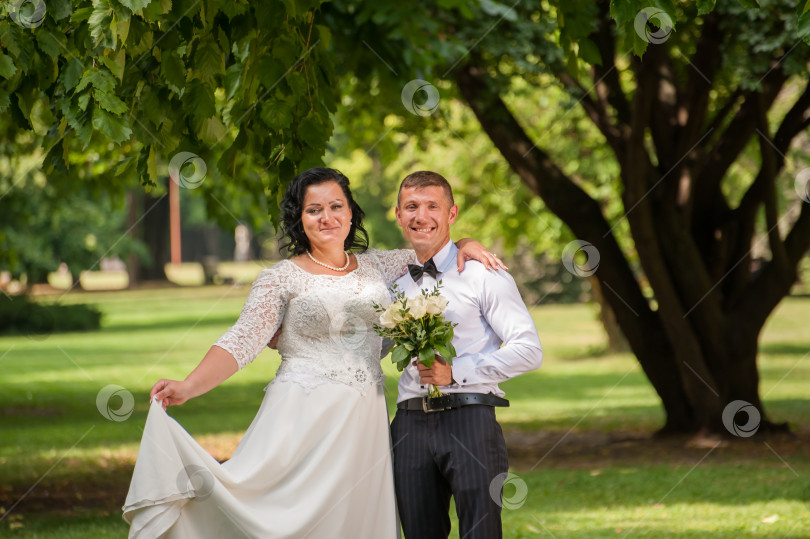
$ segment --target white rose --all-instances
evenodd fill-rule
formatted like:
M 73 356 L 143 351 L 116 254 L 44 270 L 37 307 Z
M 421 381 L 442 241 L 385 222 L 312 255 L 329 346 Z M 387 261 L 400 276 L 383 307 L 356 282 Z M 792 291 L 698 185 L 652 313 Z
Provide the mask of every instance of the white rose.
M 402 300 L 395 301 L 397 302 L 392 303 L 390 307 L 393 312 L 393 320 L 397 323 L 403 321 L 405 317 L 404 317 L 399 313 L 404 307 Z
M 396 301 L 398 302 L 391 303 L 380 316 L 380 324 L 386 328 L 393 328 L 404 319 L 399 312 L 402 308 L 402 301 Z
M 380 319 L 380 325 L 385 328 L 393 328 L 396 326 L 396 322 L 394 322 L 393 317 L 394 312 L 390 309 L 386 309 L 380 316 L 379 321 Z
M 427 302 L 425 296 L 420 295 L 412 299 L 408 300 L 409 313 L 413 318 L 418 319 L 422 318 L 426 314 Z
M 439 315 L 443 313 L 446 308 L 448 304 L 448 300 L 443 296 L 439 295 L 440 296 L 431 296 L 427 298 L 427 302 L 426 309 L 427 313 L 433 315 Z

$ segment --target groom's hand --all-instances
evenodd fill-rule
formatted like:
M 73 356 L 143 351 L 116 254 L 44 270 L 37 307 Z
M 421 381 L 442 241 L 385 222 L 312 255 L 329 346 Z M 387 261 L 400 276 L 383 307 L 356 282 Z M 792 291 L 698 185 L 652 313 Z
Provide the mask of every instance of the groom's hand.
M 431 367 L 427 367 L 420 362 L 416 361 L 416 365 L 420 375 L 421 383 L 426 384 L 432 384 L 436 386 L 444 386 L 449 385 L 453 382 L 452 373 L 452 366 L 446 363 L 440 356 L 436 356 Z
M 277 344 L 282 331 L 282 327 L 279 327 L 279 328 L 273 337 L 269 342 L 267 346 L 271 349 L 276 350 L 277 350 Z

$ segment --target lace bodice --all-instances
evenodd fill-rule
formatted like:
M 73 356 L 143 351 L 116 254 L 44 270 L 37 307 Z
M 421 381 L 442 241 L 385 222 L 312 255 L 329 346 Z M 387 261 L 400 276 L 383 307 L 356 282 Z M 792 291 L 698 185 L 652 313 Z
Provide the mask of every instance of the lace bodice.
M 381 251 L 370 249 L 365 253 L 357 254 L 358 268 L 344 276 L 314 275 L 287 259 L 262 272 L 255 281 L 238 321 L 213 344 L 233 354 L 241 370 L 264 349 L 282 324 L 283 329 L 277 345 L 282 361 L 276 375 L 277 381 L 294 381 L 309 389 L 322 383 L 335 382 L 347 384 L 363 392 L 370 386 L 381 383 L 384 378 L 380 365 L 381 338 L 375 333 L 373 326 L 379 320 L 372 304 L 386 305 L 391 301 L 388 289 L 395 280 L 407 271 L 407 264 L 417 262 L 412 250 Z

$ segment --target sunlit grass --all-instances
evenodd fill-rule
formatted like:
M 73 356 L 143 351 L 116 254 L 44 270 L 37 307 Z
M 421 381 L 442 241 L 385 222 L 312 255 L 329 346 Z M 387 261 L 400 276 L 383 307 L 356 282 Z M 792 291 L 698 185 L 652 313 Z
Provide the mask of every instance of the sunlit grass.
M 103 329 L 97 332 L 62 334 L 39 337 L 3 337 L 0 342 L 0 486 L 23 492 L 43 477 L 32 493 L 59 485 L 105 480 L 124 486 L 137 451 L 148 406 L 148 389 L 160 377 L 182 378 L 195 366 L 211 344 L 239 315 L 248 287 L 220 286 L 67 295 L 64 302 L 93 302 L 104 312 Z M 595 447 L 592 467 L 586 456 L 571 465 L 547 462 L 514 470 L 527 486 L 528 497 L 520 508 L 504 510 L 506 537 L 796 537 L 809 536 L 810 458 L 806 449 L 782 459 L 764 450 L 762 459 L 728 458 L 722 450 L 696 449 L 672 463 L 662 454 L 638 463 L 602 462 Z M 605 340 L 592 305 L 540 306 L 533 311 L 544 347 L 545 359 L 542 369 L 502 384 L 513 406 L 497 411 L 506 431 L 609 432 L 620 430 L 652 433 L 665 419 L 658 399 L 631 354 L 601 355 Z M 787 421 L 806 434 L 810 415 L 810 368 L 809 299 L 786 299 L 769 322 L 763 335 L 760 361 L 761 391 L 767 411 L 775 421 Z M 216 456 L 227 459 L 256 411 L 279 361 L 277 353 L 266 349 L 256 362 L 205 396 L 173 409 L 172 414 Z M 13 512 L 0 523 L 0 535 L 48 537 L 120 537 L 127 532 L 117 513 L 83 506 L 79 499 L 66 514 Z M 135 408 L 130 418 L 119 422 L 103 418 L 95 402 L 100 389 L 111 384 L 123 387 L 135 397 Z M 384 359 L 391 412 L 396 393 L 396 369 Z M 116 396 L 108 403 L 113 410 L 122 405 Z

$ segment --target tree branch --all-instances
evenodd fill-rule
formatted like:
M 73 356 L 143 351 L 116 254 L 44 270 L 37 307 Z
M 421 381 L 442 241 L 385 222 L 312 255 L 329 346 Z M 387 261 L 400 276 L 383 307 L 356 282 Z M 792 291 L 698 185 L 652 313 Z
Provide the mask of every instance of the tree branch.
M 682 95 L 683 99 L 679 104 L 679 121 L 683 127 L 683 133 L 680 140 L 679 153 L 687 151 L 702 135 L 708 113 L 709 95 L 712 88 L 712 81 L 721 65 L 722 55 L 717 53 L 720 47 L 723 37 L 718 25 L 719 17 L 715 11 L 705 17 L 695 52 L 691 60 L 687 60 L 689 64 L 687 81 Z
M 665 44 L 649 45 L 649 47 L 642 60 L 642 64 L 648 64 L 650 69 L 655 70 L 654 85 L 650 88 L 652 101 L 651 105 L 649 126 L 652 139 L 658 159 L 658 168 L 661 174 L 668 172 L 666 184 L 670 184 L 677 181 L 679 174 L 674 168 L 679 168 L 678 162 L 683 154 L 677 152 L 680 145 L 677 115 L 678 111 L 678 83 L 668 48 Z
M 760 189 L 767 191 L 764 195 L 769 238 L 773 257 L 753 282 L 740 294 L 741 304 L 738 315 L 741 323 L 750 323 L 752 328 L 760 328 L 774 308 L 790 290 L 797 277 L 797 266 L 810 247 L 810 204 L 805 200 L 799 217 L 783 241 L 779 239 L 776 217 L 776 204 L 775 181 Z M 773 179 L 784 164 L 784 154 L 788 149 L 793 138 L 810 124 L 810 81 L 804 91 L 784 117 L 773 142 L 775 147 L 763 148 L 763 169 L 767 163 L 772 170 Z
M 588 116 L 594 124 L 604 136 L 607 142 L 611 147 L 620 161 L 624 153 L 622 136 L 621 132 L 611 121 L 603 102 L 598 100 L 593 100 L 586 89 L 575 79 L 565 72 L 560 72 L 556 74 L 558 79 L 564 86 L 570 90 L 574 90 L 582 96 L 579 101 Z
M 630 105 L 622 88 L 617 67 L 615 63 L 616 43 L 614 34 L 615 26 L 609 12 L 609 1 L 603 0 L 598 3 L 599 14 L 597 18 L 597 30 L 588 37 L 598 46 L 602 65 L 593 65 L 593 80 L 598 95 L 609 103 L 615 112 L 617 125 L 628 125 L 631 117 Z
M 773 144 L 768 137 L 768 126 L 766 110 L 760 105 L 757 116 L 760 152 L 762 160 L 761 171 L 764 181 L 764 201 L 767 231 L 772 257 L 771 263 L 776 267 L 776 272 L 784 274 L 788 269 L 788 263 L 787 254 L 779 234 L 778 226 L 779 222 L 778 208 L 775 181 L 780 157 L 777 153 Z M 764 101 L 764 97 L 760 95 L 760 101 Z
M 546 205 L 568 225 L 577 237 L 594 245 L 599 250 L 601 262 L 597 276 L 607 282 L 618 296 L 606 295 L 633 349 L 643 347 L 645 330 L 655 333 L 660 330 L 628 263 L 613 235 L 609 224 L 604 218 L 600 205 L 563 173 L 546 153 L 534 145 L 496 92 L 489 87 L 484 69 L 472 64 L 467 64 L 456 71 L 455 76 L 461 94 L 495 145 L 528 187 L 545 201 Z M 635 316 L 640 317 L 644 323 L 638 324 Z
M 794 137 L 804 130 L 810 123 L 810 80 L 808 80 L 803 92 L 795 102 L 791 108 L 785 115 L 773 138 L 773 141 L 776 147 L 781 154 L 786 154 Z M 778 169 L 783 165 L 784 160 L 780 154 Z
M 671 269 L 666 262 L 665 247 L 657 233 L 664 226 L 657 221 L 662 218 L 672 220 L 672 215 L 661 216 L 648 189 L 650 176 L 655 173 L 647 160 L 643 142 L 653 103 L 652 89 L 656 84 L 657 71 L 653 62 L 641 62 L 637 72 L 637 88 L 635 93 L 627 162 L 632 164 L 621 171 L 626 183 L 626 207 L 630 207 L 627 216 L 641 263 L 654 291 L 661 315 L 661 321 L 673 349 L 678 374 L 691 403 L 696 409 L 709 410 L 712 414 L 721 412 L 720 404 L 716 396 L 720 392 L 710 393 L 704 383 L 717 388 L 716 378 L 709 368 L 696 334 L 686 316 L 685 308 L 674 281 Z M 659 207 L 667 207 L 666 202 Z
M 766 218 L 769 211 L 773 214 L 775 201 L 768 203 L 767 199 L 774 196 L 772 193 L 774 181 L 769 179 L 769 173 L 775 178 L 784 166 L 784 156 L 794 138 L 810 125 L 810 80 L 803 92 L 783 118 L 772 143 L 775 147 L 763 148 L 763 165 L 754 181 L 744 194 L 739 205 L 734 211 L 727 227 L 734 227 L 736 236 L 729 261 L 738 265 L 731 269 L 725 287 L 727 298 L 726 304 L 730 307 L 736 305 L 749 293 L 751 269 L 750 260 L 751 243 L 753 238 L 757 211 L 760 204 L 766 204 Z M 783 242 L 786 253 L 788 266 L 795 266 L 802 256 L 788 248 L 787 239 Z M 764 166 L 766 158 L 773 160 L 772 171 Z M 795 249 L 802 245 L 801 241 L 794 240 L 790 245 Z M 774 219 L 772 215 L 768 220 L 768 229 L 773 227 Z M 768 272 L 782 273 L 768 267 Z M 771 210 L 767 209 L 770 203 Z
M 788 259 L 788 273 L 783 272 L 772 262 L 767 264 L 750 286 L 741 300 L 735 323 L 748 327 L 750 331 L 759 331 L 773 310 L 788 293 L 795 282 L 797 275 L 797 266 L 810 247 L 810 203 L 805 202 L 798 219 L 784 240 L 784 244 Z
M 690 368 L 706 371 L 721 384 L 725 356 L 722 338 L 722 312 L 719 291 L 715 291 L 702 255 L 689 231 L 688 221 L 681 204 L 676 204 L 680 183 L 688 178 L 697 140 L 677 155 L 672 151 L 679 146 L 679 140 L 672 140 L 679 131 L 676 119 L 676 98 L 674 89 L 670 90 L 664 103 L 661 90 L 675 83 L 665 48 L 649 48 L 638 69 L 636 98 L 630 146 L 635 149 L 643 146 L 645 106 L 649 108 L 651 127 L 659 159 L 658 167 L 642 167 L 634 157 L 628 157 L 631 168 L 622 172 L 627 178 L 628 201 L 639 215 L 629 215 L 639 255 L 653 287 L 673 342 L 683 346 L 682 357 L 691 357 Z M 644 183 L 643 168 L 650 170 L 649 179 Z M 696 348 L 701 349 L 702 356 L 693 354 Z M 640 93 L 649 94 L 644 98 L 638 98 Z M 702 390 L 693 388 L 697 394 Z
M 706 211 L 710 213 L 720 191 L 720 186 L 728 169 L 737 159 L 756 130 L 757 107 L 765 106 L 769 109 L 786 80 L 781 70 L 775 70 L 768 74 L 762 84 L 763 88 L 762 93 L 765 99 L 761 105 L 757 97 L 757 93 L 748 93 L 738 113 L 719 137 L 716 143 L 706 150 L 707 159 L 701 163 L 693 192 L 693 215 L 695 219 L 703 219 Z
M 716 133 L 721 133 L 720 128 L 736 105 L 741 97 L 743 97 L 743 91 L 738 87 L 727 99 L 721 108 L 712 118 L 709 124 L 709 128 Z

